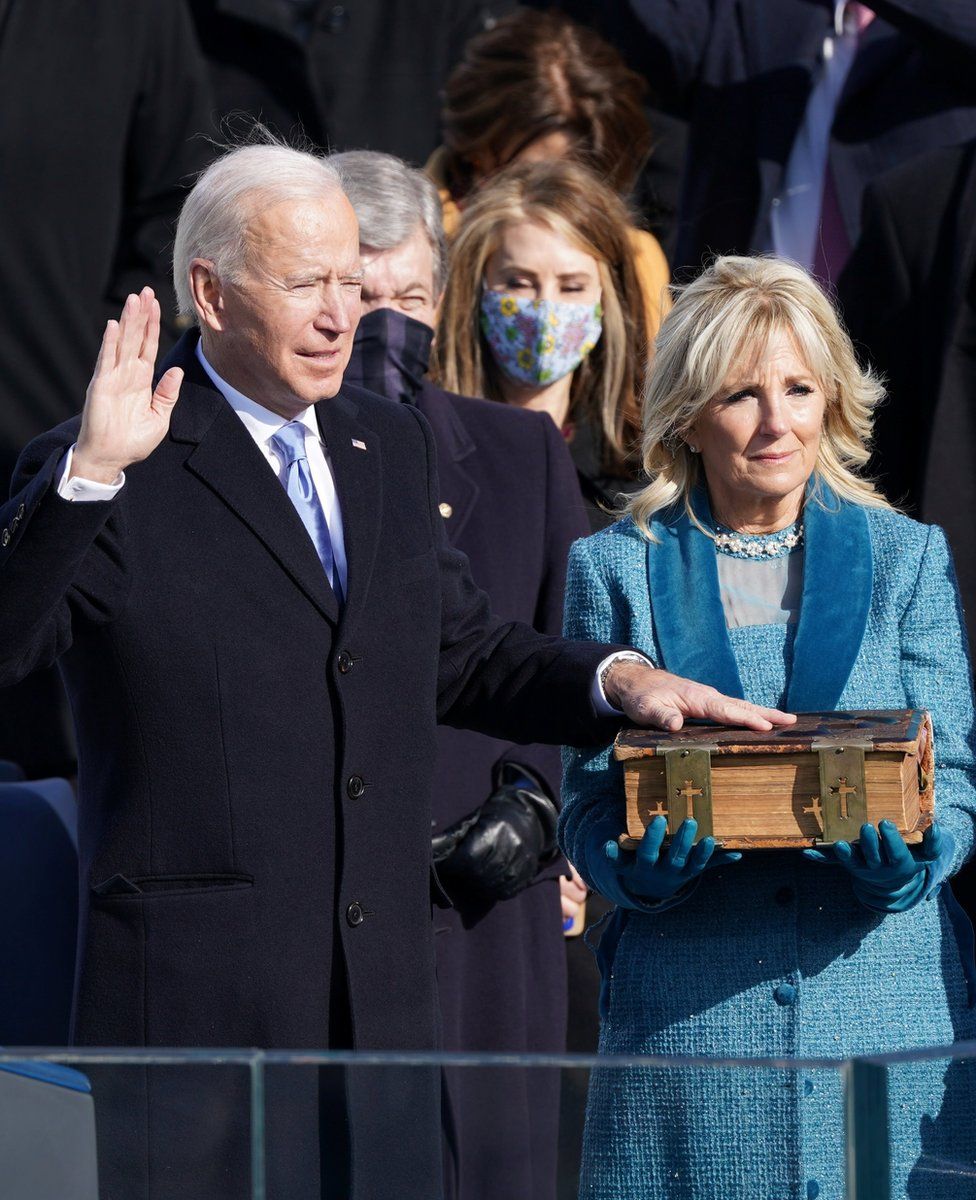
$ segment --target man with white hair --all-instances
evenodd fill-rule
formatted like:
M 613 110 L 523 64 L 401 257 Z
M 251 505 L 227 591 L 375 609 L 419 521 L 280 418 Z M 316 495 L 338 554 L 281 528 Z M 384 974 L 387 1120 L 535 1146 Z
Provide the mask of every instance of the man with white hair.
M 0 681 L 10 682 L 57 658 L 73 705 L 80 751 L 80 856 L 84 889 L 74 1021 L 77 1041 L 96 1045 L 346 1047 L 379 1051 L 424 1050 L 437 1044 L 430 910 L 430 777 L 436 719 L 513 739 L 583 742 L 607 737 L 609 725 L 595 711 L 601 681 L 608 700 L 642 722 L 679 723 L 682 715 L 708 715 L 765 728 L 777 715 L 606 653 L 607 647 L 545 638 L 524 625 L 494 621 L 461 556 L 445 544 L 430 429 L 415 410 L 341 384 L 360 310 L 361 267 L 356 219 L 334 170 L 323 160 L 276 145 L 251 145 L 226 154 L 203 173 L 185 202 L 175 241 L 174 272 L 181 309 L 197 322 L 153 380 L 160 310 L 149 289 L 127 299 L 120 322 L 109 322 L 82 415 L 32 443 L 20 458 L 12 499 L 0 509 Z M 330 1108 L 319 1139 L 288 1122 L 274 1144 L 293 1146 L 296 1172 L 277 1192 L 286 1200 L 328 1196 L 432 1199 L 441 1186 L 435 1073 L 403 1071 L 392 1088 L 362 1070 L 349 1075 L 352 1181 L 343 1179 L 343 1127 Z M 230 1134 L 247 1131 L 246 1094 L 192 1094 L 190 1077 L 148 1073 L 128 1099 L 124 1130 L 143 1149 L 139 1161 L 122 1156 L 121 1126 L 102 1142 L 103 1192 L 143 1200 L 219 1200 L 246 1194 L 248 1155 Z

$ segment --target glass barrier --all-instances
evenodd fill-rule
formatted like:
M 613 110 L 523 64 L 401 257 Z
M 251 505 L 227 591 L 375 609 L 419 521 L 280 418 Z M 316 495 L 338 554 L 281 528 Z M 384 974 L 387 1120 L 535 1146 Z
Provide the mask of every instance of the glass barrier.
M 477 1178 L 481 1200 L 702 1200 L 713 1197 L 773 1200 L 955 1200 L 976 1195 L 976 1042 L 920 1053 L 844 1061 L 658 1059 L 610 1057 L 170 1050 L 8 1049 L 0 1054 L 0 1195 L 6 1200 L 435 1200 L 445 1179 L 447 1200 L 466 1200 L 456 1178 Z

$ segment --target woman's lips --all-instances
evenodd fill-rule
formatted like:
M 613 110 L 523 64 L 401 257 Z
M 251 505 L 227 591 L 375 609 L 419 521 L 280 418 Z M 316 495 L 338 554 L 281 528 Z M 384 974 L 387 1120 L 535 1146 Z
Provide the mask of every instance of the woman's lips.
M 790 452 L 774 453 L 763 453 L 750 456 L 750 459 L 757 462 L 774 464 L 784 462 L 793 457 L 795 450 Z

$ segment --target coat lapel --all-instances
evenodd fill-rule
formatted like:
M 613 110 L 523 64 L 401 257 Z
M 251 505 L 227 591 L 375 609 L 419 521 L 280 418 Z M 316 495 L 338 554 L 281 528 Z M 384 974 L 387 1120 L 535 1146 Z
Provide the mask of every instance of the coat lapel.
M 188 469 L 203 481 L 251 530 L 301 590 L 331 623 L 339 621 L 338 605 L 314 547 L 292 503 L 237 415 L 213 386 L 192 352 L 195 339 L 187 343 L 185 338 L 163 366 L 182 365 L 187 373 L 173 416 L 170 434 L 172 440 L 196 444 L 186 463 Z
M 711 685 L 727 695 L 742 698 L 744 693 L 728 633 L 721 601 L 715 550 L 712 541 L 694 525 L 682 507 L 673 509 L 653 524 L 653 531 L 660 540 L 647 543 L 647 568 L 654 627 L 665 668 L 672 673 Z M 692 501 L 698 518 L 707 526 L 712 522 L 707 497 L 698 489 Z
M 364 605 L 376 555 L 382 519 L 382 459 L 379 438 L 375 431 L 361 420 L 358 406 L 351 396 L 341 393 L 316 405 L 316 414 L 332 465 L 342 519 L 348 571 L 346 602 L 343 609 L 343 631 L 347 633 Z
M 823 484 L 809 491 L 804 511 L 804 577 L 799 621 L 794 646 L 793 666 L 785 701 L 790 712 L 830 711 L 837 707 L 859 651 L 864 636 L 871 599 L 873 570 L 871 541 L 867 518 L 861 507 L 839 499 Z
M 449 394 L 441 391 L 425 381 L 415 401 L 417 407 L 431 425 L 438 452 L 438 472 L 442 512 L 445 516 L 447 534 L 452 545 L 456 545 L 478 499 L 480 489 L 476 481 L 468 471 L 464 461 L 476 452 L 476 445 L 459 416 Z
M 801 607 L 786 700 L 787 709 L 795 712 L 828 711 L 836 708 L 855 662 L 865 632 L 872 591 L 872 555 L 869 528 L 863 508 L 840 500 L 822 484 L 815 495 L 811 490 L 804 511 L 804 577 Z M 710 539 L 696 528 L 683 509 L 675 509 L 652 525 L 660 541 L 647 543 L 647 567 L 655 631 L 666 670 L 714 686 L 729 696 L 745 696 L 722 609 L 715 549 Z M 706 494 L 698 489 L 693 500 L 695 512 L 706 527 L 712 522 Z

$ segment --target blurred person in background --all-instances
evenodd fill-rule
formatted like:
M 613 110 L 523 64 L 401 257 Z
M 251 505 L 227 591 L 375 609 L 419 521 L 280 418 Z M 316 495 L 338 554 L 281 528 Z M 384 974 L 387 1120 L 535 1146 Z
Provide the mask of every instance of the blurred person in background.
M 972 519 L 976 506 L 976 140 L 963 145 L 936 149 L 880 176 L 865 192 L 862 236 L 840 281 L 839 300 L 853 342 L 886 380 L 887 401 L 878 411 L 871 468 L 886 493 L 920 520 L 943 526 L 953 550 L 971 647 L 976 636 L 976 538 Z M 976 872 L 970 862 L 953 879 L 952 888 L 972 920 L 976 920 Z
M 301 135 L 323 149 L 340 150 L 361 147 L 386 151 L 421 164 L 437 144 L 439 94 L 467 39 L 492 25 L 498 16 L 513 7 L 513 0 L 330 0 L 189 0 L 189 5 L 210 71 L 218 118 L 241 117 L 246 127 L 256 118 L 272 130 L 292 140 Z
M 976 6 L 956 0 L 876 0 L 871 5 L 831 0 L 604 0 L 590 16 L 610 39 L 642 64 L 660 107 L 692 122 L 674 262 L 676 268 L 698 268 L 711 253 L 771 251 L 787 256 L 835 284 L 859 233 L 862 191 L 877 174 L 930 149 L 967 140 L 976 134 Z M 558 6 L 573 13 L 583 0 L 567 0 Z
M 455 235 L 466 205 L 497 172 L 512 164 L 569 158 L 585 165 L 609 188 L 625 199 L 630 197 L 652 146 L 652 133 L 643 105 L 645 81 L 627 68 L 616 50 L 592 31 L 560 15 L 519 8 L 467 43 L 461 60 L 447 81 L 441 118 L 444 144 L 431 158 L 426 168 L 439 187 L 448 237 Z M 667 305 L 668 266 L 660 246 L 651 233 L 630 225 L 629 236 L 642 291 L 648 341 L 652 341 Z
M 149 283 L 163 303 L 165 345 L 171 343 L 175 330 L 168 253 L 183 191 L 211 154 L 199 133 L 209 127 L 210 110 L 205 71 L 183 4 L 153 0 L 94 0 L 67 5 L 61 0 L 3 0 L 0 4 L 0 288 L 0 494 L 6 495 L 16 458 L 28 441 L 79 411 L 106 319 L 120 308 L 127 293 Z M 0 757 L 17 760 L 30 776 L 75 774 L 74 742 L 58 674 L 51 668 L 0 696 Z
M 643 298 L 634 259 L 626 208 L 617 195 L 582 166 L 569 160 L 515 165 L 492 179 L 471 198 L 451 250 L 451 267 L 444 295 L 432 357 L 432 378 L 448 390 L 548 413 L 569 444 L 594 529 L 606 524 L 619 494 L 637 487 L 640 391 L 645 371 Z
M 418 408 L 433 430 L 437 452 L 441 518 L 450 543 L 468 556 L 475 582 L 488 592 L 495 615 L 527 622 L 546 634 L 561 630 L 565 571 L 570 544 L 589 530 L 573 466 L 558 430 L 546 415 L 447 393 L 424 378 L 447 267 L 439 198 L 425 174 L 386 154 L 355 151 L 331 157 L 358 218 L 363 269 L 362 312 L 344 380 Z M 440 726 L 432 796 L 435 865 L 453 907 L 435 910 L 435 945 L 444 1049 L 449 1051 L 559 1053 L 566 1050 L 566 966 L 558 880 L 567 867 L 554 842 L 561 769 L 558 747 L 511 744 L 482 734 Z M 457 1069 L 446 1072 L 451 1119 L 446 1132 L 459 1200 L 494 1200 L 501 1195 L 541 1200 L 555 1196 L 559 1103 L 558 1072 Z

